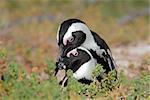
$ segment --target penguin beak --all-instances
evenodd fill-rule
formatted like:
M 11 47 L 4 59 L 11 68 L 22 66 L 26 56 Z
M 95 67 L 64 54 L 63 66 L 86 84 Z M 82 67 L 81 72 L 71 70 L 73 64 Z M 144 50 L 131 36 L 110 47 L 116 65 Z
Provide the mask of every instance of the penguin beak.
M 66 65 L 62 62 L 56 62 L 56 65 L 58 69 L 66 69 Z
M 67 81 L 68 79 L 66 74 L 66 70 L 64 69 L 66 69 L 66 65 L 62 62 L 59 61 L 57 62 L 56 63 L 55 76 L 56 76 L 58 83 L 62 86 L 60 87 L 65 87 L 67 85 Z

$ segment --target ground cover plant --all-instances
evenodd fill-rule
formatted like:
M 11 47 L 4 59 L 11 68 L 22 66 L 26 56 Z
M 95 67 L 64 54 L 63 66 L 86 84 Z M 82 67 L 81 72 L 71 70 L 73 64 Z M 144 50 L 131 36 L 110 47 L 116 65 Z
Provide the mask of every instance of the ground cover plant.
M 41 81 L 39 77 L 40 76 L 38 73 L 34 72 L 30 74 L 30 76 L 26 73 L 24 69 L 19 67 L 18 63 L 15 60 L 6 62 L 7 69 L 5 71 L 1 77 L 0 86 L 0 93 L 1 99 L 6 100 L 12 100 L 12 99 L 16 100 L 20 100 L 39 99 L 50 100 L 54 99 L 58 100 L 75 99 L 84 99 L 89 98 L 100 99 L 104 98 L 111 99 L 118 99 L 123 98 L 129 100 L 139 100 L 150 99 L 150 92 L 149 88 L 150 82 L 149 84 L 150 75 L 147 73 L 142 72 L 139 77 L 137 77 L 131 80 L 128 80 L 126 76 L 124 76 L 123 72 L 118 74 L 118 80 L 115 79 L 114 75 L 114 71 L 110 72 L 107 77 L 104 78 L 101 83 L 95 80 L 89 85 L 82 84 L 72 77 L 72 72 L 70 69 L 67 73 L 67 74 L 69 78 L 68 82 L 68 86 L 63 88 L 59 85 L 54 74 L 55 65 L 53 61 L 49 60 L 47 60 L 47 67 L 44 72 L 48 75 L 48 78 Z M 99 64 L 96 69 L 93 73 L 93 78 L 102 73 L 103 71 L 102 67 Z M 0 53 L 1 57 L 1 61 L 7 59 L 7 56 L 3 50 Z

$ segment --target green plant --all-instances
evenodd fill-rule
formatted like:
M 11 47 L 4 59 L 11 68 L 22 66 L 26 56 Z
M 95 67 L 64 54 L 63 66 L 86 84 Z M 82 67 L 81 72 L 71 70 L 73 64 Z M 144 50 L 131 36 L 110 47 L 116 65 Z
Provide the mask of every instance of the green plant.
M 144 100 L 146 97 L 147 99 L 150 95 L 150 88 L 149 90 L 150 84 L 150 75 L 148 75 L 144 73 L 143 73 L 140 75 L 141 76 L 133 80 L 131 80 L 131 88 L 132 86 L 131 94 L 129 94 L 127 98 L 132 99 L 134 99 L 139 100 L 137 99 Z
M 60 98 L 60 89 L 59 85 L 58 85 L 55 77 L 53 76 L 52 76 L 48 79 L 44 81 L 40 82 L 38 78 L 38 74 L 37 73 L 33 73 L 29 76 L 24 70 L 19 68 L 20 66 L 14 61 L 13 61 L 9 63 L 8 70 L 4 75 L 4 80 L 2 82 L 3 91 L 0 91 L 0 95 L 3 95 L 2 98 L 3 99 L 8 99 L 21 100 L 38 99 L 49 99 Z M 4 94 L 5 91 L 5 95 L 2 94 Z
M 114 91 L 120 88 L 121 89 L 117 91 L 118 95 L 116 95 L 116 98 L 119 98 L 124 97 L 128 99 L 126 100 L 143 99 L 148 99 L 150 94 L 149 88 L 150 84 L 149 83 L 150 75 L 144 72 L 141 73 L 140 77 L 135 78 L 131 80 L 127 79 L 127 77 L 123 74 L 125 73 L 119 73 L 117 81 L 115 76 L 116 72 L 115 71 L 111 71 L 107 76 L 103 75 L 104 70 L 103 69 L 101 65 L 97 65 L 95 70 L 93 72 L 93 82 L 89 85 L 79 83 L 73 76 L 73 72 L 70 70 L 67 71 L 68 81 L 68 86 L 63 88 L 60 87 L 56 79 L 57 78 L 53 76 L 55 66 L 54 62 L 50 60 L 47 60 L 47 64 L 48 66 L 46 70 L 46 72 L 49 76 L 49 78 L 42 81 L 39 81 L 39 74 L 37 73 L 31 73 L 31 75 L 28 75 L 20 66 L 16 61 L 7 62 L 8 64 L 8 70 L 4 74 L 4 78 L 2 82 L 0 84 L 0 95 L 2 100 L 8 100 L 12 99 L 19 100 L 25 100 L 34 99 L 38 100 L 42 99 L 47 100 L 54 100 L 52 99 L 61 100 L 79 99 L 94 98 L 104 98 L 111 99 L 115 98 L 111 95 L 116 92 L 114 92 Z M 101 81 L 100 83 L 96 78 L 99 74 L 102 76 L 106 76 Z M 123 89 L 128 89 L 128 91 L 124 91 Z M 122 88 L 119 87 L 121 86 Z
M 92 75 L 93 77 L 93 82 L 89 85 L 79 83 L 73 76 L 73 74 L 71 70 L 70 69 L 67 73 L 69 79 L 68 81 L 68 85 L 66 91 L 74 91 L 77 95 L 93 98 L 93 97 L 104 96 L 108 96 L 109 91 L 111 91 L 111 90 L 119 85 L 119 80 L 116 80 L 115 74 L 117 73 L 114 71 L 110 72 L 108 75 L 108 76 L 103 75 L 104 73 L 104 71 L 101 65 L 97 65 L 95 70 L 94 70 Z M 97 75 L 98 76 L 100 75 L 105 78 L 101 80 L 101 81 L 100 83 L 97 79 Z

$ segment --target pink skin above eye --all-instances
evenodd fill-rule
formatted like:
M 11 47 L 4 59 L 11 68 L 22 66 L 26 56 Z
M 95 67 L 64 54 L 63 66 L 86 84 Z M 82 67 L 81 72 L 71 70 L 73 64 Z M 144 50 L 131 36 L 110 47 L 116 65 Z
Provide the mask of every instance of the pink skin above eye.
M 64 45 L 67 45 L 67 40 L 69 39 L 64 39 L 63 43 L 64 41 Z
M 67 57 L 70 57 L 71 54 L 75 55 L 73 56 L 78 56 L 79 53 L 78 53 L 76 49 L 75 49 L 71 50 L 71 51 L 67 53 Z
M 73 42 L 74 38 L 75 37 L 71 36 L 65 39 L 64 40 L 64 45 L 67 45 L 68 40 L 69 42 Z

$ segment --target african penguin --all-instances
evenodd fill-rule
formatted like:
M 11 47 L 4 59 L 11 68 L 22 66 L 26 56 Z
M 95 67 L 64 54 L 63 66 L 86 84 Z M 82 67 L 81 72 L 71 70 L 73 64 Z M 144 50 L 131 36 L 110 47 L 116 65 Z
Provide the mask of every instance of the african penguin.
M 86 84 L 90 84 L 91 81 L 92 83 L 92 73 L 95 68 L 95 67 L 97 63 L 96 59 L 94 59 L 92 55 L 86 48 L 82 47 L 78 47 L 72 50 L 67 53 L 67 56 L 62 59 L 57 64 L 58 68 L 63 68 L 67 70 L 70 69 L 73 71 L 73 77 L 77 79 L 80 82 Z
M 107 73 L 112 70 L 115 69 L 115 65 L 116 66 L 110 50 L 108 46 L 104 40 L 97 34 L 88 28 L 88 26 L 82 21 L 78 19 L 70 19 L 63 21 L 60 26 L 57 33 L 57 43 L 59 47 L 60 51 L 60 55 L 59 55 L 58 59 L 62 59 L 66 56 L 69 51 L 75 48 L 80 46 L 85 48 L 89 50 L 92 55 L 97 61 L 97 63 L 98 63 L 104 66 L 105 71 L 106 69 L 106 73 Z

